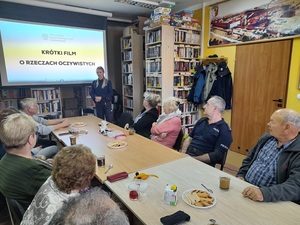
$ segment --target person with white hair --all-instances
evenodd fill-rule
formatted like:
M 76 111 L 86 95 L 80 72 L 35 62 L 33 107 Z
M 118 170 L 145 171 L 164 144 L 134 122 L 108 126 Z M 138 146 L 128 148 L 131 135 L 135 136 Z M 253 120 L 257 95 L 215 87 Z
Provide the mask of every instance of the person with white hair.
M 22 99 L 19 103 L 20 110 L 29 116 L 31 116 L 35 122 L 37 127 L 37 134 L 40 135 L 49 135 L 52 131 L 57 130 L 61 128 L 66 127 L 70 125 L 70 122 L 66 119 L 45 119 L 36 115 L 38 112 L 38 107 L 37 100 L 34 98 L 24 98 L 26 99 Z M 40 146 L 45 147 L 56 145 L 56 142 L 51 140 L 41 139 L 43 138 L 38 137 L 37 144 L 36 146 Z
M 227 152 L 232 142 L 232 137 L 231 130 L 227 123 L 223 120 L 222 116 L 222 112 L 224 111 L 226 103 L 221 97 L 217 96 L 212 96 L 203 107 L 204 109 L 204 114 L 208 117 L 204 117 L 198 120 L 189 136 L 185 140 L 183 144 L 181 152 L 186 153 L 198 160 L 213 166 L 217 163 L 222 163 L 224 156 Z
M 180 103 L 178 99 L 174 97 L 168 97 L 163 103 L 163 112 L 159 117 L 156 122 L 155 121 L 152 125 L 151 132 L 151 140 L 155 141 L 166 146 L 170 148 L 173 148 L 181 128 L 181 112 L 179 109 L 179 105 Z
M 4 117 L 6 118 L 0 122 L 0 139 L 6 151 L 6 153 L 0 161 L 0 192 L 6 197 L 16 200 L 26 209 L 28 207 L 38 190 L 51 174 L 52 167 L 47 163 L 37 159 L 33 158 L 31 151 L 36 143 L 36 125 L 32 118 L 22 113 L 17 113 Z
M 80 195 L 70 198 L 56 213 L 53 217 L 49 224 L 50 225 L 88 225 L 86 224 L 95 225 L 129 225 L 128 219 L 126 215 L 119 207 L 109 196 L 106 192 L 99 188 L 96 187 Z
M 243 160 L 242 165 L 237 173 L 237 177 L 252 184 L 253 185 L 244 189 L 243 192 L 244 197 L 261 202 L 293 201 L 299 204 L 300 202 L 300 139 L 299 135 L 300 125 L 300 114 L 292 109 L 278 109 L 270 116 L 270 122 L 267 124 L 269 131 L 263 135 L 249 152 L 247 157 Z

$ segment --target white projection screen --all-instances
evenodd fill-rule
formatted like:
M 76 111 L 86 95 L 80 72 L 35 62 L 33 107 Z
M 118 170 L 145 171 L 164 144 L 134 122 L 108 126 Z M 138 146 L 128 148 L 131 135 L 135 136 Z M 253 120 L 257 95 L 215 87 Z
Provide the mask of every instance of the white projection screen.
M 106 31 L 97 29 L 73 27 L 65 26 L 13 20 L 0 18 L 0 69 L 2 86 L 40 85 L 51 85 L 76 84 L 89 83 L 96 78 L 95 70 L 97 66 L 102 66 L 106 69 Z

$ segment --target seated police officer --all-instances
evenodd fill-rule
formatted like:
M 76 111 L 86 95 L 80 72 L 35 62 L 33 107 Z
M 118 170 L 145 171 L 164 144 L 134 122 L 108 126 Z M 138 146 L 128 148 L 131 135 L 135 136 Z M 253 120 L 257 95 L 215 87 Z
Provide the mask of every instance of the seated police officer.
M 224 111 L 226 103 L 221 97 L 217 96 L 212 96 L 203 107 L 204 109 L 204 113 L 207 117 L 202 118 L 198 120 L 189 136 L 185 140 L 183 144 L 181 152 L 186 153 L 198 160 L 199 160 L 213 166 L 217 163 L 222 163 L 223 158 L 230 146 L 232 142 L 232 137 L 231 130 L 227 123 L 222 119 L 222 112 Z

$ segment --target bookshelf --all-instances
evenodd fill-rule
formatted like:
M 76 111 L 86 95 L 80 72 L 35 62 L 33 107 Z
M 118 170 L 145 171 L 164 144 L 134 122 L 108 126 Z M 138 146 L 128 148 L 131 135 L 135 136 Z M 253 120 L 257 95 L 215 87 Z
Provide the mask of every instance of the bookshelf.
M 193 76 L 195 69 L 201 62 L 201 31 L 193 28 L 176 27 L 165 25 L 160 25 L 160 26 L 148 28 L 145 33 L 145 42 L 146 47 L 145 51 L 146 63 L 146 90 L 160 95 L 162 100 L 172 96 L 176 97 L 180 99 L 180 109 L 182 112 L 182 126 L 184 133 L 189 133 L 192 127 L 199 118 L 199 108 L 186 100 L 186 99 L 193 84 Z
M 143 107 L 144 78 L 143 55 L 143 40 L 144 36 L 134 33 L 132 34 L 121 38 L 121 50 L 122 72 L 122 83 L 123 105 L 123 112 L 131 113 L 134 118 L 139 114 Z
M 0 110 L 5 109 L 3 108 L 11 107 L 18 108 L 18 101 L 23 99 L 24 98 L 30 97 L 30 90 L 26 88 L 1 88 L 0 93 Z
M 37 116 L 43 116 L 41 117 L 50 116 L 53 118 L 60 118 L 62 115 L 62 111 L 60 88 L 56 87 L 50 87 L 48 88 L 32 88 L 30 89 L 31 93 L 31 97 L 36 99 L 37 101 L 38 107 L 38 111 Z

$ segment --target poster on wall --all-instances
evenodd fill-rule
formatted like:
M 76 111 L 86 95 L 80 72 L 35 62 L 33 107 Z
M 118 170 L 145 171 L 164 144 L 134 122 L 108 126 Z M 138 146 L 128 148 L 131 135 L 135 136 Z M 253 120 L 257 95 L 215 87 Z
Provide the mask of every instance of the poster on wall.
M 221 4 L 210 7 L 210 25 L 209 46 L 216 46 L 232 44 L 237 44 L 246 42 L 266 40 L 271 40 L 281 38 L 285 38 L 300 35 L 300 0 L 254 0 L 250 1 L 246 0 L 233 0 Z

